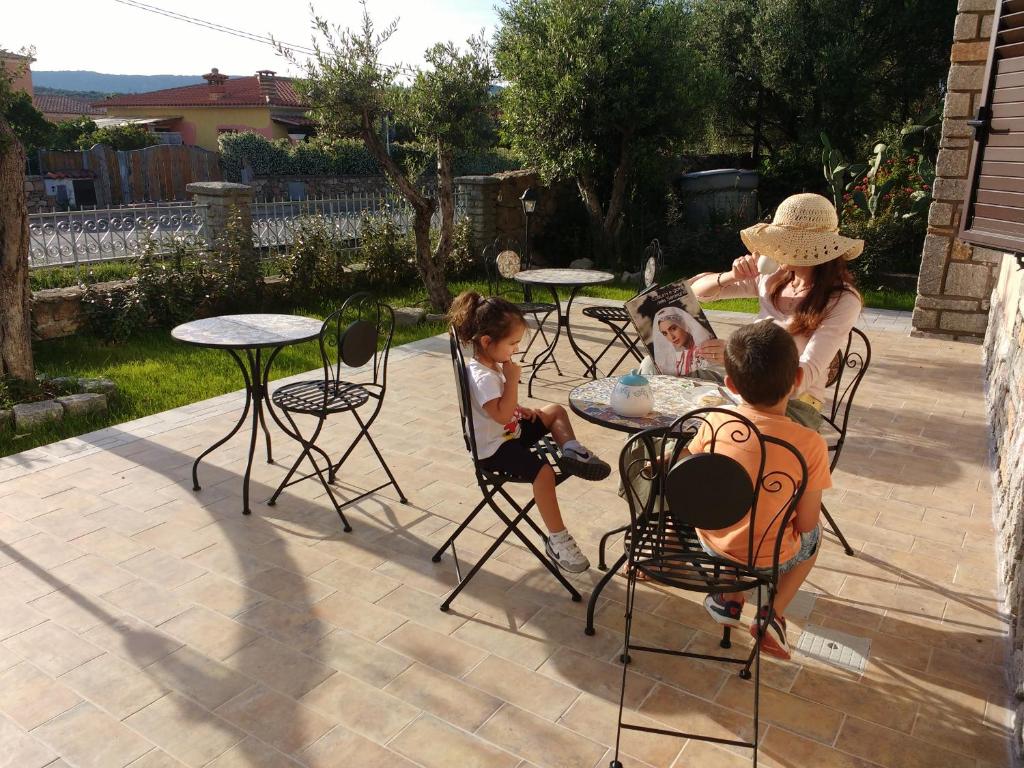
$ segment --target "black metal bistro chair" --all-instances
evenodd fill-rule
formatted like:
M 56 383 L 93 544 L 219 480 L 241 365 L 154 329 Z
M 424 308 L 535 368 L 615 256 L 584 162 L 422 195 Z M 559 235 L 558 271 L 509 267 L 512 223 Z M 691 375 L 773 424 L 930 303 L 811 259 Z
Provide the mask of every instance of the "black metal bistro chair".
M 327 317 L 322 326 L 319 339 L 324 378 L 287 384 L 274 391 L 271 402 L 286 415 L 294 436 L 304 448 L 267 504 L 273 506 L 286 487 L 315 476 L 323 485 L 343 524 L 345 532 L 352 529 L 341 509 L 392 484 L 404 504 L 407 500 L 369 431 L 380 412 L 385 397 L 387 364 L 395 323 L 393 309 L 367 293 L 358 293 L 346 300 L 342 307 Z M 387 475 L 389 481 L 340 504 L 331 487 L 340 468 L 363 437 L 367 441 Z M 329 416 L 350 412 L 360 430 L 336 463 L 316 444 Z M 314 416 L 318 422 L 308 439 L 302 435 L 292 414 Z M 309 460 L 314 471 L 299 477 L 294 476 L 305 458 Z M 365 366 L 365 379 L 356 382 L 346 377 Z M 361 416 L 359 411 L 366 406 L 369 416 Z M 323 458 L 322 468 L 316 456 Z M 381 338 L 384 344 L 378 349 Z
M 600 360 L 615 347 L 616 343 L 621 343 L 626 349 L 608 371 L 609 376 L 613 375 L 620 365 L 631 355 L 640 363 L 644 356 L 642 342 L 631 330 L 632 321 L 628 312 L 624 306 L 590 306 L 581 310 L 584 316 L 597 320 L 610 328 L 613 334 L 612 338 L 594 359 L 592 365 L 587 368 L 585 374 L 596 378 L 598 374 L 597 365 Z M 643 267 L 643 287 L 637 295 L 651 289 L 656 285 L 656 280 L 663 267 L 663 256 L 658 240 L 654 239 L 644 252 Z
M 637 577 L 642 574 L 652 583 L 698 593 L 733 593 L 756 590 L 758 606 L 766 606 L 766 613 L 757 612 L 757 636 L 762 638 L 773 616 L 782 538 L 769 526 L 759 540 L 754 539 L 754 523 L 758 515 L 770 514 L 780 533 L 785 530 L 807 483 L 807 467 L 801 455 L 785 441 L 760 433 L 753 423 L 735 411 L 716 408 L 695 409 L 667 428 L 650 429 L 630 437 L 620 456 L 620 471 L 624 479 L 631 523 L 625 539 L 628 566 L 623 653 L 623 675 L 613 768 L 622 768 L 618 758 L 622 729 L 707 741 L 752 749 L 755 768 L 757 764 L 761 642 L 755 642 L 749 653 L 742 656 L 704 654 L 638 644 L 631 639 Z M 626 671 L 635 652 L 701 659 L 739 665 L 742 679 L 753 679 L 753 727 L 749 738 L 730 739 L 645 726 L 624 720 Z M 700 545 L 695 529 L 716 530 L 734 526 L 748 516 L 751 522 L 746 562 L 709 555 Z M 742 445 L 762 468 L 754 479 L 744 466 L 721 450 L 724 444 Z M 681 451 L 700 427 L 707 431 L 708 452 L 689 455 Z M 779 470 L 763 471 L 770 451 L 770 466 L 792 466 L 794 474 Z M 730 627 L 724 627 L 721 648 L 731 648 Z M 770 569 L 758 560 L 760 553 L 771 553 Z
M 827 384 L 831 394 L 831 402 L 823 412 L 824 425 L 822 429 L 831 455 L 830 471 L 835 471 L 846 439 L 849 418 L 855 396 L 871 361 L 871 345 L 865 334 L 857 328 L 852 328 L 845 348 L 836 356 Z M 854 551 L 826 507 L 823 502 L 822 513 L 828 524 L 829 531 L 838 538 L 847 555 L 854 556 Z
M 523 270 L 531 268 L 529 263 L 523 264 L 519 243 L 514 239 L 500 236 L 484 248 L 482 256 L 490 294 L 507 298 L 515 303 L 517 307 L 528 319 L 532 318 L 537 326 L 538 334 L 532 334 L 527 345 L 520 355 L 520 361 L 525 362 L 530 348 L 539 334 L 545 346 L 549 343 L 544 324 L 557 307 L 554 303 L 534 301 L 529 286 L 521 285 L 521 291 L 513 290 L 514 276 Z M 561 374 L 557 361 L 555 361 L 556 370 Z
M 487 470 L 480 465 L 473 424 L 473 416 L 464 355 L 454 330 L 450 329 L 450 343 L 463 435 L 467 451 L 471 454 L 475 473 L 483 498 L 432 557 L 432 562 L 439 563 L 446 549 L 451 548 L 456 568 L 458 583 L 439 606 L 442 611 L 447 611 L 454 600 L 508 536 L 513 533 L 554 576 L 577 603 L 581 600 L 580 594 L 543 552 L 520 527 L 523 522 L 544 541 L 545 534 L 529 514 L 536 504 L 533 498 L 523 507 L 505 490 L 505 485 L 511 483 L 530 483 L 529 480 L 504 473 Z M 456 540 L 484 507 L 489 507 L 505 525 L 504 529 L 481 557 L 463 577 L 455 545 Z M 533 450 L 553 468 L 556 486 L 569 478 L 558 467 L 560 449 L 552 439 L 546 436 L 536 443 Z M 503 509 L 503 502 L 509 506 Z

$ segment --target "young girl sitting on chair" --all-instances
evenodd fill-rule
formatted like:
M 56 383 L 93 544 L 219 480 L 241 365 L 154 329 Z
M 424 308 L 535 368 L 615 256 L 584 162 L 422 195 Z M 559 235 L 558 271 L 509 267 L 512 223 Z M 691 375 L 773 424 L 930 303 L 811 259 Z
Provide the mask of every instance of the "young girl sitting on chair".
M 449 319 L 460 341 L 473 346 L 473 358 L 466 364 L 478 458 L 483 469 L 504 473 L 522 481 L 531 482 L 537 507 L 549 532 L 546 542 L 546 554 L 563 570 L 576 573 L 586 570 L 590 564 L 563 522 L 556 495 L 555 475 L 552 467 L 530 448 L 549 432 L 561 448 L 560 466 L 562 470 L 588 480 L 600 481 L 610 475 L 610 466 L 577 442 L 565 408 L 554 403 L 533 410 L 518 403 L 518 389 L 521 367 L 512 360 L 525 333 L 526 323 L 522 313 L 512 302 L 496 297 L 485 298 L 470 290 L 459 295 L 452 304 Z

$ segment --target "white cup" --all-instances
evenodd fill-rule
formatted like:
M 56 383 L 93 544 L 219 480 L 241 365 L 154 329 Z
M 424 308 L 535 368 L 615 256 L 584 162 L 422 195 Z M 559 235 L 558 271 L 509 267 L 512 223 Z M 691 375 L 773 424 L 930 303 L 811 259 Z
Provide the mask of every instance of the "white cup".
M 763 275 L 772 275 L 778 268 L 778 264 L 771 258 L 765 255 L 761 255 L 758 259 L 757 266 L 759 273 Z

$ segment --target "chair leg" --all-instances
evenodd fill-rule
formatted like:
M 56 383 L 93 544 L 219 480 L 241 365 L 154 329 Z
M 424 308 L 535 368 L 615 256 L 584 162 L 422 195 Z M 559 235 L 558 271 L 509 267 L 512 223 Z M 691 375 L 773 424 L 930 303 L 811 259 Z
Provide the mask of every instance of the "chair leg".
M 450 545 L 454 548 L 455 540 L 477 515 L 487 504 L 487 498 L 484 498 L 477 506 L 463 521 L 441 547 L 435 553 L 432 557 L 432 562 L 436 563 L 440 562 L 444 552 Z
M 377 457 L 381 465 L 385 471 L 392 485 L 393 485 L 399 496 L 401 503 L 407 504 L 408 500 L 402 491 L 396 479 L 388 466 L 371 435 L 367 431 L 366 438 Z
M 562 585 L 569 593 L 573 602 L 581 602 L 582 598 L 576 589 L 566 578 L 555 564 L 520 530 L 517 523 L 511 530 Z M 524 509 L 524 517 L 535 530 L 539 530 L 535 523 L 529 519 L 528 514 L 535 504 L 532 499 Z M 504 489 L 499 487 L 498 491 L 511 505 L 516 503 Z M 498 509 L 493 501 L 488 502 L 497 513 Z M 545 534 L 541 531 L 540 535 L 544 538 Z
M 521 362 L 525 363 L 527 354 L 532 346 L 538 335 L 541 337 L 546 347 L 548 344 L 548 338 L 543 325 L 553 312 L 548 312 L 542 319 L 534 315 L 535 320 L 537 323 L 537 334 L 532 334 L 526 348 L 521 354 Z M 563 375 L 556 359 L 552 358 L 557 372 L 559 376 Z
M 625 564 L 628 556 L 624 553 L 599 581 L 592 590 L 588 603 L 586 624 L 584 629 L 586 635 L 591 636 L 595 635 L 594 618 L 597 600 L 607 584 L 614 576 Z
M 599 559 L 598 568 L 603 571 L 607 570 L 605 555 L 607 542 L 610 537 L 629 530 L 630 525 L 626 525 L 610 530 L 601 537 L 599 544 Z
M 828 524 L 828 531 L 838 538 L 845 551 L 848 556 L 854 556 L 855 552 L 850 545 L 824 504 L 821 505 L 821 510 Z
M 510 521 L 508 517 L 498 510 L 498 514 L 506 524 L 506 528 L 496 539 L 469 571 L 458 583 L 442 602 L 440 608 L 441 612 L 448 612 L 451 604 L 458 595 L 468 584 L 484 564 L 504 541 L 521 518 L 527 513 L 527 509 L 516 507 L 519 511 L 514 521 Z M 488 498 L 487 503 L 493 508 L 498 509 L 492 500 Z
M 624 627 L 624 638 L 623 653 L 621 657 L 622 662 L 622 678 L 621 683 L 614 757 L 610 764 L 610 768 L 622 768 L 622 764 L 619 760 L 623 722 L 625 691 L 628 678 L 628 668 L 630 660 L 630 643 L 633 603 L 636 585 L 636 570 L 632 569 L 629 574 L 627 584 L 626 609 Z

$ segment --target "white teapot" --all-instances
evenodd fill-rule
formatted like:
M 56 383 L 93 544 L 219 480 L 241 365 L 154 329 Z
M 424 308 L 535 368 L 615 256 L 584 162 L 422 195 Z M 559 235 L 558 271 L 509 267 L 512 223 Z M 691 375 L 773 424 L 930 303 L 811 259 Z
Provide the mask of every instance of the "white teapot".
M 634 368 L 630 373 L 619 378 L 612 392 L 610 402 L 611 407 L 618 415 L 626 417 L 643 417 L 652 411 L 654 406 L 654 398 L 650 382 Z

